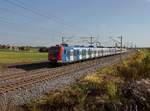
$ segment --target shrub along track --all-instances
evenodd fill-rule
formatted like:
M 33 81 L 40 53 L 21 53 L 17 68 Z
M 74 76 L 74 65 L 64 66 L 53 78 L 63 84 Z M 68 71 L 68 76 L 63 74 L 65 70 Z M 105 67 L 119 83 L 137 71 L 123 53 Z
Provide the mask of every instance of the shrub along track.
M 0 95 L 1 97 L 5 95 L 7 97 L 11 95 L 16 96 L 17 96 L 18 93 L 21 96 L 23 96 L 17 92 L 20 91 L 21 94 L 24 89 L 26 91 L 32 89 L 33 87 L 40 86 L 45 82 L 51 81 L 48 86 L 48 87 L 50 86 L 52 81 L 54 80 L 58 82 L 56 82 L 53 82 L 54 87 L 55 87 L 55 83 L 57 84 L 56 86 L 57 88 L 58 83 L 60 83 L 61 84 L 60 86 L 63 87 L 66 85 L 71 84 L 68 82 L 72 81 L 82 76 L 83 76 L 83 74 L 93 71 L 100 67 L 108 65 L 114 64 L 120 61 L 120 55 L 116 55 L 112 56 L 104 57 L 98 59 L 90 60 L 73 64 L 63 66 L 54 68 L 41 69 L 27 72 L 19 73 L 9 74 L 2 76 L 0 76 Z M 132 54 L 130 50 L 128 53 L 122 54 L 122 58 L 126 58 L 128 54 L 129 55 Z M 30 93 L 34 95 L 34 97 L 39 95 L 37 94 L 33 94 L 32 92 Z M 47 89 L 49 90 L 55 90 L 55 88 L 53 88 Z M 61 78 L 62 76 L 68 79 L 62 79 Z M 61 83 L 63 80 L 64 84 L 63 86 Z M 29 97 L 30 97 L 28 94 L 28 100 L 30 100 Z M 20 104 L 22 104 L 26 102 L 26 99 L 25 101 Z M 78 76 L 75 78 L 74 74 L 75 75 Z M 25 93 L 24 95 L 25 97 L 27 93 Z M 38 92 L 38 89 L 35 90 L 37 91 L 36 93 Z M 67 80 L 69 79 L 71 80 L 69 81 Z M 19 99 L 17 102 L 20 101 Z M 80 73 L 81 75 L 81 76 L 79 75 Z M 67 76 L 70 77 L 68 78 L 67 77 Z M 19 104 L 21 103 L 16 103 Z M 16 91 L 17 93 L 15 93 Z

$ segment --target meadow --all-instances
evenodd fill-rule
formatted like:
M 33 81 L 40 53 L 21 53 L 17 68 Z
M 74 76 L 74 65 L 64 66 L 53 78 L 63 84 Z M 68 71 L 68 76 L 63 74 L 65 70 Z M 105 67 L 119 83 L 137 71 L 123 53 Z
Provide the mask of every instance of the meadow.
M 19 63 L 27 63 L 42 61 L 46 61 L 48 58 L 48 53 L 43 53 L 35 51 L 29 51 L 31 52 L 23 51 L 14 51 L 4 50 L 0 50 L 0 65 L 12 64 Z

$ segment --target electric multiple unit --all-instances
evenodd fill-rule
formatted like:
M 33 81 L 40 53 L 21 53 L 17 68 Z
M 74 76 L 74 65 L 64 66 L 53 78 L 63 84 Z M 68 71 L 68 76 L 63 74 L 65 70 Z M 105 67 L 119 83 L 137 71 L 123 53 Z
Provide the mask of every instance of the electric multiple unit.
M 92 47 L 88 47 L 72 46 L 62 46 L 57 45 L 55 46 L 50 47 L 48 52 L 49 54 L 48 53 L 48 58 L 51 63 L 68 63 L 80 61 L 91 59 L 98 58 L 104 56 L 108 56 L 122 53 L 126 52 L 126 49 L 124 48 L 122 48 L 122 52 L 120 48 L 102 48 Z

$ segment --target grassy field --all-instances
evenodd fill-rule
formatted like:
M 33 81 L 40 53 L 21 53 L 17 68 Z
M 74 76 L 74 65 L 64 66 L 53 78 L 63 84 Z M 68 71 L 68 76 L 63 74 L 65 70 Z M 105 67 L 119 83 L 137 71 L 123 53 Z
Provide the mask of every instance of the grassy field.
M 31 62 L 42 61 L 46 61 L 48 58 L 48 53 L 31 52 L 21 52 L 7 51 L 9 50 L 5 51 L 4 50 L 2 51 L 1 49 L 0 54 L 0 65 L 10 64 L 19 63 L 26 63 Z

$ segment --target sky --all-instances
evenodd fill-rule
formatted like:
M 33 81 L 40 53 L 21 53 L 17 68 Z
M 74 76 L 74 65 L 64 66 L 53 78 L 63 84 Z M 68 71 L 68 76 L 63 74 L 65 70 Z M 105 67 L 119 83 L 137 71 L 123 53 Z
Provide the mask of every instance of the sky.
M 65 37 L 65 40 L 72 44 L 85 44 L 86 41 L 84 37 L 88 37 L 92 36 L 97 38 L 94 38 L 99 41 L 104 45 L 110 45 L 114 42 L 109 38 L 118 39 L 117 37 L 122 35 L 124 43 L 128 45 L 135 44 L 140 47 L 149 47 L 150 45 L 150 0 L 0 0 L 0 44 L 22 45 L 45 46 L 49 46 L 61 43 L 61 36 Z

